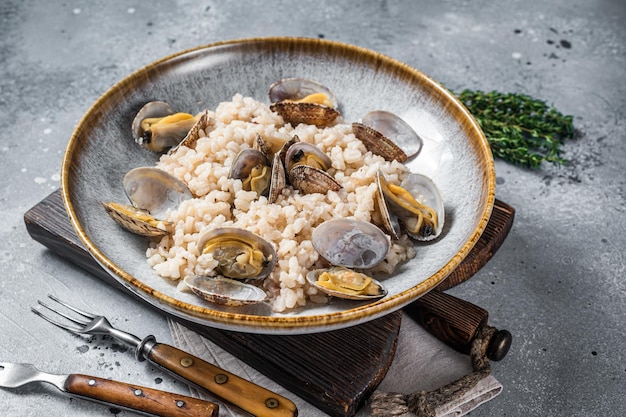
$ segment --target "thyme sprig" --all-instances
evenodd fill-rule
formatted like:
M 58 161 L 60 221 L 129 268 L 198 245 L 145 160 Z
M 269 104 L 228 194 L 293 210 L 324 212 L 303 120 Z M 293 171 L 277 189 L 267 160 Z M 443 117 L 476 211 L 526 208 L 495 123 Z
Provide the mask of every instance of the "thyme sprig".
M 509 162 L 536 169 L 544 161 L 558 165 L 565 164 L 566 160 L 562 158 L 560 146 L 564 139 L 573 137 L 573 117 L 564 115 L 542 101 L 523 94 L 515 93 L 503 93 L 495 91 L 487 92 L 466 89 L 456 94 L 460 101 L 465 105 L 475 118 L 483 130 L 492 150 L 493 155 Z

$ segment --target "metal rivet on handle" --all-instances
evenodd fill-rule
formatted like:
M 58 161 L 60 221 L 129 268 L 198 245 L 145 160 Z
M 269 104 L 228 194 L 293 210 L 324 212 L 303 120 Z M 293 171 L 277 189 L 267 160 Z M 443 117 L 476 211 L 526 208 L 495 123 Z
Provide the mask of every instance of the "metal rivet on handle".
M 265 401 L 266 406 L 271 409 L 276 408 L 279 406 L 279 401 L 275 398 L 270 398 Z
M 180 408 L 184 407 L 185 406 L 185 402 L 181 400 L 177 400 L 176 402 L 176 406 Z
M 214 379 L 217 384 L 223 384 L 227 382 L 228 380 L 228 376 L 224 374 L 217 374 Z
M 134 391 L 134 395 L 137 396 L 141 396 L 143 393 L 141 389 L 137 389 Z
M 88 381 L 88 385 L 93 386 L 97 385 L 96 384 L 96 381 L 93 379 L 91 379 Z
M 185 357 L 181 359 L 180 364 L 184 367 L 190 367 L 194 363 L 193 359 L 192 359 L 188 357 Z

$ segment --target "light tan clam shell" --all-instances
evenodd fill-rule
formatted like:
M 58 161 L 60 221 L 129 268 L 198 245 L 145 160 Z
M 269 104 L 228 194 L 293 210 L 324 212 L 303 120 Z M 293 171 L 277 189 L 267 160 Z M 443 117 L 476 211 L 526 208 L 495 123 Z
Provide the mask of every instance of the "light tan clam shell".
M 336 266 L 326 269 L 319 269 L 308 272 L 306 276 L 307 280 L 310 284 L 324 293 L 338 298 L 354 300 L 371 300 L 381 298 L 387 294 L 387 290 L 380 282 L 365 274 L 344 267 Z
M 151 237 L 161 237 L 172 233 L 174 225 L 172 223 L 156 219 L 143 211 L 137 209 L 132 206 L 111 202 L 107 203 L 101 202 L 108 215 L 122 227 L 131 232 L 142 236 Z
M 190 288 L 193 293 L 210 302 L 221 305 L 230 306 L 238 306 L 254 304 L 262 302 L 266 299 L 266 295 L 264 291 L 256 286 L 223 277 L 188 276 L 184 280 L 185 284 Z

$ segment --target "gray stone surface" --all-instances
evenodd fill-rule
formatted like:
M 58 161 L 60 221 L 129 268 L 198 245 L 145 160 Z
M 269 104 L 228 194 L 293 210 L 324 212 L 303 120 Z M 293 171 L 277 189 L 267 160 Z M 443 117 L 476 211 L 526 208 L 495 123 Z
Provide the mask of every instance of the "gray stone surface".
M 503 394 L 471 414 L 477 416 L 623 416 L 626 412 L 626 290 L 624 248 L 626 129 L 626 4 L 623 0 L 417 1 L 192 1 L 156 0 L 152 2 L 4 0 L 0 3 L 0 212 L 0 360 L 32 362 L 49 371 L 93 373 L 186 393 L 186 387 L 144 363 L 135 363 L 131 354 L 110 341 L 82 339 L 58 331 L 29 313 L 30 303 L 50 292 L 69 294 L 71 300 L 99 311 L 115 311 L 113 322 L 141 335 L 148 329 L 164 342 L 170 338 L 165 319 L 52 254 L 28 236 L 21 216 L 59 186 L 59 171 L 65 147 L 75 124 L 92 103 L 115 82 L 154 60 L 177 51 L 220 40 L 275 35 L 322 37 L 373 49 L 412 65 L 454 90 L 465 88 L 524 93 L 545 100 L 575 118 L 578 136 L 564 145 L 568 166 L 545 165 L 533 172 L 497 160 L 497 196 L 517 209 L 514 227 L 497 256 L 471 280 L 451 292 L 488 309 L 492 325 L 510 330 L 516 338 L 507 359 L 493 365 L 494 374 L 505 385 Z M 0 390 L 1 416 L 91 416 L 117 414 L 116 410 L 56 395 L 52 388 L 32 386 L 15 392 Z

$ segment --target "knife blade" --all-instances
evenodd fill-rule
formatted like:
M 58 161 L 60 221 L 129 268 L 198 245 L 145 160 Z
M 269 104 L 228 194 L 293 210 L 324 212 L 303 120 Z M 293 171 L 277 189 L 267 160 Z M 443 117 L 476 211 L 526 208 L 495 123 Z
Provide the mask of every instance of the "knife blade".
M 199 417 L 203 416 L 218 417 L 218 407 L 215 403 L 182 395 L 118 381 L 81 374 L 54 374 L 41 371 L 31 364 L 23 363 L 0 362 L 0 387 L 7 388 L 17 388 L 33 382 L 42 382 L 51 384 L 63 392 L 76 397 L 108 405 L 112 405 L 130 411 L 152 416 L 173 417 L 181 417 L 186 416 Z

